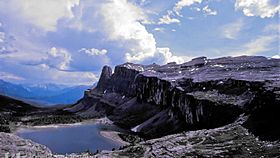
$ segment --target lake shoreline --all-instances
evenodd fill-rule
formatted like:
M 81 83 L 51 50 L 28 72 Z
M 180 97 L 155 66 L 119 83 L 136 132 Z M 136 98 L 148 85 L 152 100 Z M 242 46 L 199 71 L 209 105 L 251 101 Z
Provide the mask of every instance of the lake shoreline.
M 114 123 L 106 117 L 103 118 L 93 119 L 91 119 L 85 120 L 81 122 L 72 123 L 66 124 L 61 123 L 57 124 L 40 125 L 36 126 L 26 125 L 21 125 L 17 127 L 15 127 L 17 128 L 10 133 L 15 134 L 20 130 L 23 129 L 36 129 L 53 128 L 70 127 L 78 126 L 83 125 L 92 124 L 96 124 L 111 125 Z
M 58 128 L 62 128 L 75 127 L 80 126 L 93 124 L 98 125 L 98 124 L 103 125 L 113 125 L 113 122 L 106 117 L 102 118 L 96 119 L 83 120 L 85 121 L 69 124 L 52 124 L 48 125 L 32 126 L 19 126 L 10 134 L 16 135 L 21 137 L 18 133 L 24 132 L 28 132 L 34 130 L 54 129 Z M 115 144 L 117 144 L 120 146 L 125 146 L 130 144 L 130 143 L 123 140 L 119 135 L 122 132 L 112 129 L 101 129 L 96 133 L 102 137 Z M 26 139 L 24 138 L 22 137 L 23 139 Z M 105 149 L 100 149 L 103 150 Z
M 130 143 L 125 141 L 119 136 L 120 132 L 112 131 L 100 131 L 99 134 L 103 137 L 115 142 L 116 143 L 117 143 L 122 146 L 130 145 Z

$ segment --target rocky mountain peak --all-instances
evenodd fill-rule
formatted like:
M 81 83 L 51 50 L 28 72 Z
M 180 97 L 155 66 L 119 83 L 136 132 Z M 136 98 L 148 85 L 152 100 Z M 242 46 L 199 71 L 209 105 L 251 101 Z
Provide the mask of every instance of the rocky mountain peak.
M 99 81 L 96 88 L 100 90 L 101 91 L 103 91 L 105 86 L 106 86 L 106 83 L 107 85 L 112 75 L 112 71 L 111 67 L 106 65 L 106 66 L 103 67 L 100 77 Z

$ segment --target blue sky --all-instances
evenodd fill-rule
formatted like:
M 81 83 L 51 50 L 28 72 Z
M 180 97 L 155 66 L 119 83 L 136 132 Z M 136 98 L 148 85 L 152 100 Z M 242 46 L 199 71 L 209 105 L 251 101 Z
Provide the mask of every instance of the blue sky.
M 146 64 L 153 63 L 163 64 L 169 62 L 175 61 L 179 63 L 185 62 L 195 57 L 204 56 L 211 58 L 224 56 L 257 55 L 276 58 L 280 57 L 279 45 L 280 31 L 279 16 L 280 6 L 277 0 L 157 0 L 27 0 L 0 0 L 0 79 L 6 80 L 17 83 L 54 83 L 71 85 L 90 84 L 97 81 L 103 64 L 113 66 L 126 62 L 130 62 Z

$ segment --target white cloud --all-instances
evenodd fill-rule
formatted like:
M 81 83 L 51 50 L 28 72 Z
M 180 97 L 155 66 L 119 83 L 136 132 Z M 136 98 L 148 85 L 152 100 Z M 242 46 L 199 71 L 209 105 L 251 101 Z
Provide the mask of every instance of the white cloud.
M 190 9 L 197 11 L 197 12 L 201 11 L 201 9 L 197 7 L 193 7 Z
M 71 59 L 72 61 L 70 53 L 68 53 L 65 49 L 55 48 L 57 47 L 53 47 L 47 52 L 48 56 L 47 58 L 43 60 L 48 66 L 59 69 L 60 70 L 65 70 L 69 69 L 69 66 Z
M 118 41 L 122 46 L 122 47 L 127 49 L 124 55 L 125 61 L 141 63 L 157 55 L 158 52 L 155 39 L 153 34 L 149 33 L 146 28 L 140 21 L 145 21 L 145 17 L 144 13 L 141 8 L 131 3 L 126 0 L 113 0 L 107 1 L 102 3 L 99 8 L 101 10 L 96 10 L 99 16 L 98 21 L 101 25 L 99 30 L 104 31 L 107 36 L 108 40 L 114 41 Z
M 226 25 L 222 27 L 222 34 L 225 38 L 232 39 L 236 39 L 239 35 L 239 34 L 242 29 L 244 25 L 244 21 L 242 20 L 238 20 L 234 22 Z
M 159 20 L 158 24 L 169 24 L 176 23 L 180 23 L 180 20 L 176 18 L 172 18 L 171 15 L 172 17 L 172 12 L 170 11 L 169 10 L 167 15 L 163 15 Z
M 1 56 L 9 54 L 16 52 L 18 51 L 14 48 L 13 42 L 14 42 L 13 36 L 11 36 L 8 34 L 4 32 L 1 32 L 0 30 L 0 55 L 3 55 Z
M 265 27 L 263 31 L 266 32 L 277 32 L 279 35 L 280 31 L 280 23 L 276 24 L 270 24 L 266 26 Z
M 253 55 L 274 56 L 271 54 L 275 53 L 277 55 L 278 55 L 280 43 L 279 42 L 279 33 L 275 33 L 275 31 L 277 27 L 275 25 L 277 24 L 269 24 L 263 28 L 262 33 L 261 35 L 253 36 L 250 38 L 252 39 L 246 42 L 243 42 L 244 38 L 241 42 L 240 40 L 234 41 L 232 46 L 228 45 L 222 48 L 220 48 L 210 49 L 204 50 L 209 52 L 208 54 L 213 57 L 215 57 L 220 56 L 218 57 L 227 56 L 237 56 L 246 55 L 250 56 Z
M 259 52 L 262 52 L 270 50 L 272 48 L 269 48 L 270 42 L 271 44 L 274 40 L 275 42 L 276 36 L 261 36 L 256 39 L 251 41 L 244 46 L 247 50 L 243 52 L 249 55 L 253 55 Z
M 235 50 L 227 53 L 228 54 L 233 56 L 248 55 L 256 55 L 258 53 L 264 53 L 264 52 L 272 50 L 271 46 L 270 48 L 271 43 L 275 42 L 277 39 L 277 35 L 270 35 L 272 36 L 266 35 L 268 36 L 260 36 L 257 38 L 247 43 L 246 43 Z
M 94 56 L 103 55 L 107 54 L 107 50 L 105 49 L 101 49 L 101 50 L 94 48 L 86 49 L 88 48 L 83 48 L 78 51 L 81 52 L 82 52 L 89 55 Z
M 156 27 L 158 28 L 154 28 L 154 31 L 160 32 L 164 32 L 165 28 L 159 27 L 161 28 Z
M 163 62 L 164 63 L 175 62 L 180 64 L 184 62 L 186 60 L 182 57 L 176 56 L 171 53 L 169 48 L 159 48 L 157 49 L 159 56 L 159 58 L 162 58 Z
M 86 31 L 92 33 L 96 33 L 100 35 L 103 42 L 114 43 L 119 50 L 120 61 L 143 62 L 147 59 L 153 57 L 158 53 L 155 39 L 152 33 L 148 32 L 144 24 L 148 20 L 146 15 L 142 8 L 126 0 L 114 0 L 98 1 L 99 0 L 90 1 L 66 0 L 43 0 L 39 2 L 32 0 L 25 3 L 19 0 L 13 0 L 8 4 L 14 4 L 14 6 L 22 12 L 23 16 L 27 23 L 31 23 L 34 25 L 47 31 L 54 31 L 56 28 L 59 20 L 60 27 L 68 27 L 77 29 L 80 31 Z M 69 69 L 70 60 L 80 55 L 68 53 L 66 50 L 54 48 L 49 52 L 47 65 L 63 70 Z M 84 50 L 85 53 L 93 55 L 100 54 L 106 54 L 104 50 L 88 50 Z M 34 52 L 39 51 L 37 49 L 29 50 Z M 109 57 L 114 57 L 112 52 Z M 106 62 L 111 60 L 107 58 Z M 21 40 L 25 42 L 29 40 Z M 56 54 L 51 52 L 58 52 Z M 35 45 L 39 47 L 37 43 Z M 121 49 L 124 52 L 120 52 Z M 31 27 L 25 27 L 28 28 L 33 28 Z
M 0 32 L 0 43 L 3 43 L 5 40 L 5 33 L 4 32 Z
M 173 10 L 177 15 L 182 16 L 180 13 L 183 8 L 186 7 L 190 6 L 196 3 L 200 4 L 202 1 L 203 0 L 181 0 L 177 2 L 174 7 Z
M 184 7 L 188 7 L 194 4 L 198 4 L 202 3 L 202 0 L 179 0 L 175 5 L 172 10 L 168 10 L 166 15 L 163 15 L 159 20 L 158 24 L 165 24 L 180 23 L 180 21 L 177 17 L 176 19 L 177 16 L 182 17 L 184 16 L 182 14 L 181 16 L 181 11 Z M 199 8 L 195 8 L 195 10 L 200 11 L 200 9 Z
M 236 0 L 235 4 L 235 8 L 238 10 L 242 10 L 245 16 L 259 16 L 262 18 L 270 18 L 272 17 L 280 11 L 280 7 L 279 2 L 275 4 L 273 4 L 273 0 Z
M 273 56 L 270 58 L 276 59 L 280 59 L 280 54 L 278 54 Z
M 39 0 L 41 1 L 35 0 L 27 0 L 29 1 L 21 0 L 10 0 L 8 1 L 1 1 L 0 4 L 0 10 L 5 11 L 3 10 L 7 10 L 7 8 L 11 9 L 13 13 L 18 15 L 16 16 L 21 16 L 25 21 L 34 25 L 41 29 L 45 30 L 46 31 L 55 31 L 59 19 L 64 18 L 73 18 L 72 7 L 79 4 L 79 0 Z
M 4 1 L 10 6 L 4 6 L 9 9 L 9 13 L 4 13 L 3 6 L 4 2 L 0 1 L 0 14 L 8 15 L 12 22 L 5 24 L 14 35 L 14 30 L 18 30 L 16 35 L 17 39 L 16 48 L 21 51 L 5 57 L 0 56 L 0 61 L 11 62 L 9 65 L 18 65 L 9 67 L 10 72 L 18 72 L 22 77 L 30 80 L 39 81 L 57 82 L 77 84 L 91 77 L 96 78 L 94 74 L 87 72 L 99 70 L 101 66 L 105 64 L 112 65 L 126 61 L 141 63 L 157 61 L 163 63 L 173 61 L 182 62 L 183 58 L 173 55 L 168 48 L 158 48 L 156 41 L 152 33 L 147 30 L 144 24 L 147 20 L 142 8 L 127 0 L 85 1 L 80 1 L 79 5 L 74 6 L 79 1 L 65 0 L 48 0 L 36 1 L 32 0 L 25 3 L 19 0 Z M 67 32 L 67 37 L 71 37 L 70 33 L 80 31 L 90 36 L 98 36 L 98 42 L 90 46 L 86 41 L 79 53 L 79 47 L 75 46 L 64 46 L 69 43 L 67 38 L 65 41 L 56 43 L 58 40 L 65 39 L 63 34 L 62 38 L 52 37 Z M 107 53 L 107 48 L 114 50 L 117 53 Z M 96 49 L 91 47 L 104 47 L 105 49 Z M 44 31 L 58 31 L 48 34 Z M 43 7 L 43 2 L 45 5 L 40 13 L 39 8 Z M 32 6 L 31 10 L 23 10 Z M 17 10 L 21 14 L 13 14 Z M 53 45 L 57 46 L 48 50 Z M 59 6 L 59 2 L 65 2 Z M 55 41 L 47 42 L 52 39 Z M 27 5 L 32 2 L 31 6 Z M 0 70 L 5 70 L 0 67 Z M 85 79 L 79 79 L 84 77 Z M 19 21 L 14 20 L 19 19 Z
M 108 38 L 113 41 L 118 41 L 124 44 L 124 47 L 128 48 L 126 55 L 126 60 L 131 61 L 136 61 L 140 62 L 146 58 L 154 56 L 156 49 L 156 42 L 152 34 L 147 31 L 144 25 L 139 22 L 143 20 L 143 13 L 141 9 L 125 0 L 112 0 L 105 3 L 101 4 L 99 12 L 101 16 L 103 26 L 103 30 L 104 30 Z
M 97 76 L 92 72 L 71 71 L 65 71 L 50 67 L 48 65 L 42 64 L 38 66 L 33 66 L 25 67 L 21 68 L 29 73 L 25 74 L 21 74 L 25 77 L 31 78 L 35 81 L 32 82 L 45 83 L 54 83 L 58 84 L 77 85 L 90 85 L 98 80 Z
M 5 72 L 1 72 L 0 70 L 0 79 L 5 80 L 24 80 L 24 78 L 18 76 L 11 73 Z
M 202 11 L 207 15 L 217 15 L 217 11 L 215 10 L 210 9 L 208 5 L 206 5 L 206 6 L 202 8 Z
M 78 72 L 80 71 L 74 72 L 60 71 L 56 69 L 47 69 L 47 72 L 43 74 L 39 72 L 37 73 L 43 75 L 42 80 L 45 81 L 48 79 L 48 83 L 53 82 L 57 83 L 58 84 L 78 85 L 92 85 L 93 83 L 98 81 L 98 78 L 94 73 L 90 72 Z M 38 77 L 39 80 L 42 77 Z M 48 75 L 50 76 L 47 76 Z
M 0 58 L 0 64 L 1 62 L 0 70 L 0 78 L 19 82 L 28 83 L 54 83 L 58 84 L 77 85 L 90 85 L 98 80 L 98 78 L 94 73 L 100 73 L 92 70 L 88 71 L 78 70 L 71 68 L 71 70 L 67 70 L 61 69 L 63 64 L 63 57 L 58 57 L 59 55 L 50 55 L 39 63 L 33 63 L 35 64 L 29 63 L 23 64 L 12 58 Z M 61 49 L 55 47 L 56 51 L 55 52 L 53 47 L 49 54 L 57 54 L 57 51 L 61 54 Z M 90 59 L 92 63 L 96 63 L 91 59 Z M 80 64 L 84 62 L 79 61 Z M 2 74 L 1 72 L 6 72 Z

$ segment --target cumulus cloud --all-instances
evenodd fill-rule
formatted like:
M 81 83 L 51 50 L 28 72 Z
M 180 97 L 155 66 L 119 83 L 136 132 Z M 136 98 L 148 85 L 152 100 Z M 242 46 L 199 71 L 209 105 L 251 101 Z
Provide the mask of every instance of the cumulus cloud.
M 169 48 L 159 48 L 157 49 L 158 53 L 158 57 L 161 58 L 162 58 L 162 62 L 164 63 L 175 62 L 180 64 L 184 62 L 187 59 L 184 59 L 184 58 L 180 56 L 176 56 L 171 53 Z
M 168 10 L 166 15 L 163 15 L 159 20 L 158 24 L 165 24 L 180 23 L 180 20 L 176 17 L 183 17 L 183 15 L 181 15 L 181 11 L 184 7 L 188 7 L 195 4 L 199 4 L 202 3 L 202 0 L 179 0 L 174 6 L 172 10 Z M 212 15 L 217 14 L 216 11 L 213 11 L 208 8 L 205 8 L 208 10 L 204 12 L 208 13 L 206 14 Z M 200 12 L 200 10 L 198 7 L 197 10 L 198 8 Z
M 180 23 L 180 20 L 175 18 L 173 18 L 169 15 L 164 15 L 164 16 L 160 18 L 158 24 L 169 24 L 176 23 Z
M 242 10 L 245 16 L 258 16 L 262 18 L 270 18 L 272 17 L 280 11 L 280 7 L 279 3 L 273 4 L 273 0 L 236 0 L 235 4 L 235 8 L 238 10 Z
M 215 10 L 210 9 L 208 5 L 206 5 L 206 6 L 202 8 L 202 10 L 205 14 L 206 15 L 217 15 L 217 11 Z
M 70 0 L 47 0 L 37 1 L 33 0 L 26 2 L 18 0 L 13 0 L 9 1 L 0 1 L 0 14 L 5 16 L 8 15 L 12 22 L 4 25 L 11 31 L 17 30 L 16 25 L 20 24 L 20 29 L 16 35 L 17 39 L 16 48 L 21 51 L 12 56 L 0 58 L 2 65 L 2 61 L 9 62 L 3 70 L 10 70 L 10 72 L 17 72 L 18 76 L 39 82 L 45 80 L 52 82 L 67 82 L 72 84 L 85 82 L 85 80 L 91 80 L 96 79 L 95 75 L 89 71 L 95 72 L 99 71 L 103 64 L 114 65 L 119 64 L 125 61 L 141 63 L 146 63 L 156 61 L 161 64 L 172 61 L 183 62 L 183 58 L 173 55 L 168 48 L 158 48 L 154 35 L 146 28 L 145 24 L 148 20 L 142 9 L 134 3 L 127 0 L 86 1 Z M 65 31 L 69 34 L 74 33 L 85 34 L 91 37 L 97 35 L 99 43 L 95 42 L 91 45 L 84 43 L 74 49 L 63 46 L 65 40 L 67 42 L 73 39 L 73 43 L 78 39 L 62 38 L 63 42 L 56 39 L 53 41 L 49 36 L 60 35 Z M 4 7 L 10 9 L 4 13 Z M 42 31 L 45 34 L 36 34 Z M 80 39 L 75 44 L 79 45 Z M 108 54 L 112 49 L 114 52 Z M 15 20 L 20 18 L 20 22 Z M 25 32 L 25 36 L 20 32 Z M 97 48 L 105 48 L 103 49 L 95 49 Z M 21 14 L 14 14 L 17 12 Z M 71 35 L 66 37 L 72 37 Z
M 75 70 L 84 71 L 97 71 L 101 70 L 102 66 L 105 65 L 112 65 L 110 57 L 107 55 L 110 55 L 106 49 L 87 48 L 82 48 L 77 52 L 79 53 L 73 53 L 72 58 L 70 65 L 71 68 Z
M 103 4 L 100 7 L 100 13 L 103 19 L 103 23 L 105 27 L 107 36 L 111 40 L 123 42 L 128 49 L 125 56 L 127 61 L 135 61 L 142 62 L 145 58 L 152 57 L 156 51 L 156 42 L 152 34 L 148 32 L 143 24 L 141 24 L 141 20 L 143 20 L 143 13 L 140 8 L 130 3 L 126 0 L 113 0 Z
M 143 22 L 147 20 L 145 14 L 141 8 L 126 0 L 111 0 L 107 1 L 98 2 L 98 8 L 92 4 L 91 8 L 95 8 L 94 13 L 92 13 L 93 16 L 89 17 L 91 23 L 96 24 L 91 28 L 86 30 L 97 32 L 102 32 L 105 36 L 105 40 L 117 42 L 124 50 L 123 57 L 125 61 L 133 62 L 142 63 L 149 59 L 153 57 L 158 53 L 158 49 L 156 45 L 156 41 L 152 33 L 148 32 Z M 87 14 L 86 8 L 80 8 L 79 13 Z M 81 6 L 89 6 L 82 3 Z M 83 15 L 79 16 L 83 18 Z
M 5 79 L 9 81 L 12 81 L 24 83 L 52 83 L 70 85 L 91 85 L 98 80 L 98 76 L 95 75 L 95 72 L 90 72 L 70 71 L 66 71 L 51 67 L 45 64 L 33 65 L 23 65 L 15 61 L 11 60 L 3 60 L 0 58 L 1 65 L 0 70 L 0 72 L 6 72 L 4 73 L 0 73 L 0 76 L 5 73 Z
M 30 23 L 47 31 L 53 31 L 57 29 L 58 22 L 64 26 L 81 31 L 85 31 L 92 33 L 99 34 L 104 42 L 114 42 L 117 47 L 121 48 L 123 53 L 119 53 L 123 61 L 138 62 L 143 62 L 148 58 L 154 57 L 156 53 L 158 53 L 155 39 L 152 33 L 148 32 L 144 24 L 148 20 L 144 11 L 138 6 L 126 0 L 87 1 L 69 0 L 60 0 L 54 1 L 44 0 L 39 3 L 32 0 L 25 3 L 19 0 L 13 0 L 8 4 L 12 4 L 19 9 L 20 9 L 26 22 Z M 52 49 L 47 57 L 53 60 L 48 62 L 48 65 L 54 66 L 60 69 L 68 69 L 70 60 L 73 54 L 69 53 L 65 53 L 65 51 L 56 49 Z M 105 55 L 105 49 L 100 51 L 96 50 L 83 49 L 83 52 L 93 55 L 101 54 Z M 109 54 L 111 58 L 114 54 Z M 51 52 L 60 52 L 56 54 Z M 50 10 L 54 10 L 54 12 L 50 12 Z
M 232 39 L 236 39 L 239 35 L 240 32 L 244 26 L 244 24 L 245 24 L 243 20 L 238 20 L 234 22 L 226 25 L 222 27 L 222 34 L 225 38 Z
M 71 59 L 72 61 L 71 57 L 70 53 L 69 53 L 64 49 L 53 47 L 47 52 L 48 57 L 43 61 L 49 66 L 61 70 L 65 70 L 69 69 L 69 66 Z
M 13 12 L 19 16 L 20 16 L 27 22 L 36 26 L 41 29 L 45 30 L 46 31 L 55 31 L 58 21 L 62 18 L 73 18 L 72 7 L 79 4 L 79 0 L 40 0 L 39 2 L 36 0 L 27 0 L 29 1 L 21 0 L 10 0 L 8 1 L 1 1 L 0 4 L 0 10 L 5 11 L 8 7 Z
M 181 0 L 177 2 L 174 7 L 173 10 L 177 15 L 182 16 L 180 13 L 183 8 L 186 7 L 190 6 L 196 3 L 200 4 L 201 2 L 202 4 L 202 0 Z
M 163 15 L 159 20 L 158 24 L 169 24 L 176 23 L 180 23 L 180 20 L 176 18 L 174 18 L 172 17 L 173 13 L 172 11 L 168 11 L 168 14 L 167 15 Z
M 100 52 L 96 54 L 91 51 L 90 50 L 87 54 L 85 51 L 74 53 L 72 55 L 72 59 L 70 63 L 70 66 L 72 70 L 79 71 L 100 71 L 103 65 L 112 65 L 110 57 L 108 57 L 108 53 L 106 54 L 99 54 L 102 52 Z
M 89 55 L 94 56 L 103 55 L 107 54 L 107 50 L 106 49 L 102 49 L 100 50 L 95 48 L 91 48 L 87 49 L 88 48 L 83 48 L 78 51 L 81 52 L 82 52 Z

